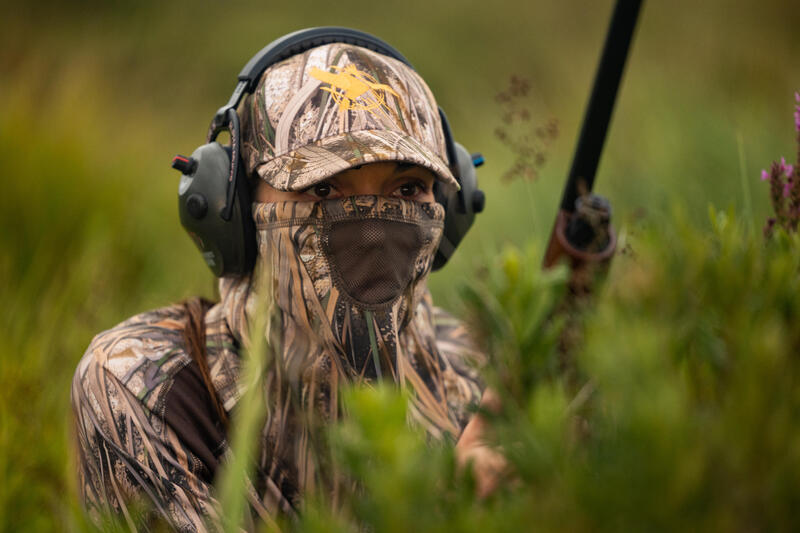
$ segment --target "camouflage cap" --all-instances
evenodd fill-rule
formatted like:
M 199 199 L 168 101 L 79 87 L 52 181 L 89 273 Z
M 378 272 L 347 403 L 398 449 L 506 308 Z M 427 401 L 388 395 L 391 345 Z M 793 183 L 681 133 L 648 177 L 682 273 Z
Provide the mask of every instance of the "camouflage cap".
M 442 182 L 459 187 L 448 166 L 444 136 L 436 102 L 428 86 L 414 70 L 397 60 L 354 45 L 335 43 L 317 47 L 270 66 L 262 75 L 256 89 L 245 102 L 242 109 L 242 155 L 249 175 L 255 173 L 277 190 L 299 191 L 342 171 L 362 164 L 383 161 L 400 161 L 416 164 L 431 170 Z

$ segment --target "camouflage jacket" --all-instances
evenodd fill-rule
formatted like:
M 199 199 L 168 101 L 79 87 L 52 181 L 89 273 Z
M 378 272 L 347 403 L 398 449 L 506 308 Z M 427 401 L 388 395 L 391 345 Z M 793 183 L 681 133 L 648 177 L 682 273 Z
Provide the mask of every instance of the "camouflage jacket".
M 228 448 L 227 438 L 198 367 L 185 350 L 182 332 L 186 318 L 182 305 L 174 305 L 137 315 L 95 337 L 76 369 L 72 387 L 82 497 L 89 516 L 98 524 L 109 517 L 125 521 L 132 530 L 145 529 L 156 520 L 163 520 L 179 531 L 217 530 L 220 517 L 212 481 Z M 483 358 L 472 346 L 463 325 L 426 299 L 420 305 L 433 327 L 440 364 L 435 379 L 441 380 L 438 391 L 445 391 L 441 401 L 461 431 L 469 418 L 468 404 L 478 402 L 482 390 L 474 365 Z M 293 514 L 306 484 L 303 465 L 291 464 L 293 455 L 279 455 L 280 442 L 264 443 L 254 487 L 257 494 L 250 500 L 254 515 L 267 519 L 282 514 Z M 206 312 L 207 359 L 213 385 L 227 412 L 234 408 L 241 395 L 239 345 L 220 303 Z M 282 440 L 283 433 L 264 430 L 261 437 Z

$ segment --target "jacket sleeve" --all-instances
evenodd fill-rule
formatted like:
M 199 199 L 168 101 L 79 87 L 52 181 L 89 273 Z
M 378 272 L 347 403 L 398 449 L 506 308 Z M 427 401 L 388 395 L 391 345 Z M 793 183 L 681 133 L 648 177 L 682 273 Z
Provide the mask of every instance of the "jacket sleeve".
M 486 363 L 486 356 L 477 346 L 465 324 L 441 308 L 433 307 L 433 319 L 437 348 L 445 363 L 445 369 L 444 376 L 449 408 L 454 415 L 462 431 L 474 413 L 474 407 L 479 404 L 485 384 L 480 376 L 481 369 Z
M 75 419 L 75 433 L 77 444 L 80 488 L 85 507 L 91 519 L 102 528 L 121 522 L 132 530 L 147 529 L 156 522 L 166 522 L 178 531 L 200 531 L 217 530 L 217 504 L 211 493 L 211 485 L 198 475 L 202 468 L 194 454 L 189 453 L 160 414 L 151 409 L 98 360 L 90 350 L 77 368 L 72 387 L 72 403 Z

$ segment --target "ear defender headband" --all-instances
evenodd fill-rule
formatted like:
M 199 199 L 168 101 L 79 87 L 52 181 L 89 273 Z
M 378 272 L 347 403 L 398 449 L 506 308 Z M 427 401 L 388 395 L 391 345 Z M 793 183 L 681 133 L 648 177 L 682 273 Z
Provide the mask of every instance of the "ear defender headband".
M 252 270 L 257 254 L 254 223 L 252 219 L 250 193 L 240 156 L 240 139 L 239 118 L 236 110 L 244 96 L 254 91 L 263 72 L 273 64 L 316 47 L 331 43 L 344 43 L 359 46 L 393 58 L 413 68 L 406 58 L 385 42 L 367 33 L 343 27 L 321 27 L 297 31 L 277 39 L 265 47 L 249 60 L 239 74 L 237 84 L 228 102 L 217 111 L 211 122 L 205 144 L 196 149 L 190 157 L 176 155 L 171 166 L 182 173 L 179 188 L 179 214 L 181 223 L 200 250 L 208 266 L 217 277 L 242 275 Z M 433 270 L 441 268 L 449 259 L 473 223 L 475 215 L 483 210 L 486 196 L 478 187 L 475 168 L 484 162 L 480 154 L 470 155 L 464 147 L 454 141 L 444 112 L 439 108 L 447 150 L 448 165 L 461 186 L 459 192 L 441 187 L 437 179 L 434 185 L 434 197 L 446 210 L 444 233 L 433 263 Z M 222 146 L 215 140 L 223 130 L 230 133 L 230 146 Z

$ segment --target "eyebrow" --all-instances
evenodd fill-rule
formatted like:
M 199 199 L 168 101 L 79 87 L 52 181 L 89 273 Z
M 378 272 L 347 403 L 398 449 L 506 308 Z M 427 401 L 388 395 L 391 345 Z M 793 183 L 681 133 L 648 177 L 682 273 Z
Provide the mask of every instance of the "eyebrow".
M 397 174 L 409 169 L 416 167 L 419 167 L 419 165 L 413 163 L 405 162 L 396 162 L 396 166 L 392 173 L 393 174 Z M 424 168 L 423 166 L 419 168 Z

